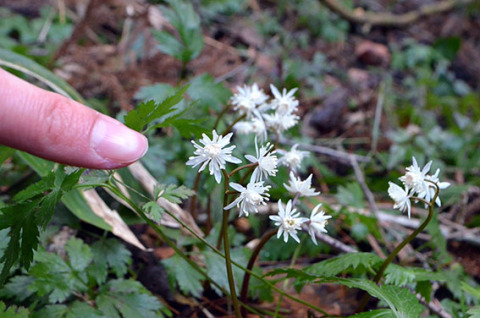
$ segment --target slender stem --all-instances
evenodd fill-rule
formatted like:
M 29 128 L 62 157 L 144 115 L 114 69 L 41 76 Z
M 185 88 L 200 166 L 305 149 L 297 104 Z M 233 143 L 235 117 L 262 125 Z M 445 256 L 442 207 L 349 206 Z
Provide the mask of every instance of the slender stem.
M 261 250 L 271 237 L 272 237 L 278 232 L 278 228 L 268 232 L 264 234 L 260 241 L 254 249 L 247 265 L 247 269 L 252 270 L 254 264 Z M 245 303 L 247 302 L 248 294 L 248 289 L 250 278 L 250 274 L 247 272 L 245 272 L 242 284 L 240 296 L 240 300 Z M 242 316 L 244 317 L 248 316 L 245 308 L 242 308 Z
M 231 107 L 229 103 L 222 111 L 220 114 L 218 114 L 216 121 L 214 125 L 214 126 L 215 131 L 217 129 L 221 119 L 229 110 Z
M 300 243 L 296 248 L 293 255 L 290 263 L 289 268 L 293 268 L 294 265 L 299 256 L 301 248 L 305 241 L 305 236 Z M 277 317 L 280 310 L 280 307 L 283 301 L 283 295 L 280 295 L 277 302 L 274 315 L 273 317 L 275 318 Z M 283 287 L 282 285 L 283 290 L 286 290 L 288 285 L 288 280 L 283 281 Z
M 255 168 L 255 166 L 251 166 L 248 171 L 244 174 L 240 180 L 239 184 L 244 184 L 248 176 L 252 173 Z
M 436 191 L 434 197 L 430 203 L 422 199 L 416 198 L 411 199 L 422 201 L 429 206 L 428 214 L 427 217 L 423 223 L 403 241 L 400 243 L 384 261 L 381 266 L 373 280 L 377 284 L 378 284 L 388 266 L 403 248 L 413 240 L 418 234 L 422 232 L 431 220 L 433 216 L 434 211 L 434 207 L 435 201 L 438 196 L 439 190 L 438 186 L 435 183 Z M 370 294 L 365 294 L 360 303 L 358 312 L 363 311 L 368 302 L 370 298 Z
M 230 245 L 228 235 L 228 223 L 229 211 L 224 209 L 223 208 L 222 230 L 224 245 L 225 259 L 227 274 L 232 302 L 233 304 L 235 315 L 238 318 L 242 317 L 237 297 L 231 261 L 230 249 Z M 228 197 L 226 193 L 228 189 L 228 184 L 229 178 L 225 170 L 222 171 L 225 177 L 225 189 L 223 203 L 223 207 L 227 206 L 228 202 Z
M 228 203 L 227 199 L 228 200 L 227 196 L 228 196 L 229 176 L 226 171 L 225 169 L 221 169 L 225 179 L 224 184 L 224 194 L 223 205 L 224 209 L 227 205 Z M 220 249 L 224 231 L 227 231 L 228 221 L 227 219 L 227 225 L 224 224 L 224 221 L 222 221 L 221 227 L 216 246 L 217 249 Z
M 246 117 L 246 114 L 245 114 L 241 116 L 236 119 L 223 131 L 221 135 L 224 135 L 228 133 L 232 129 L 234 125 Z
M 241 170 L 249 168 L 258 166 L 258 162 L 253 162 L 255 163 L 251 163 L 238 167 L 229 173 L 228 176 L 229 178 L 233 176 L 236 173 Z
M 195 178 L 194 183 L 193 189 L 194 193 L 191 198 L 190 205 L 190 212 L 193 218 L 195 218 L 195 209 L 196 201 L 199 185 L 200 178 L 201 176 L 201 172 L 197 172 L 197 174 Z

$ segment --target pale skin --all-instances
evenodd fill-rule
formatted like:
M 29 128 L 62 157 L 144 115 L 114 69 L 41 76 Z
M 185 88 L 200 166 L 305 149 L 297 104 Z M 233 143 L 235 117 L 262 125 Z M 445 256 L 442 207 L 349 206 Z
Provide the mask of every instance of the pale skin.
M 44 90 L 21 79 L 0 68 L 0 144 L 33 154 L 41 158 L 69 165 L 97 169 L 113 169 L 126 166 L 136 161 L 144 155 L 148 148 L 148 141 L 144 136 L 128 128 L 116 120 L 61 95 Z

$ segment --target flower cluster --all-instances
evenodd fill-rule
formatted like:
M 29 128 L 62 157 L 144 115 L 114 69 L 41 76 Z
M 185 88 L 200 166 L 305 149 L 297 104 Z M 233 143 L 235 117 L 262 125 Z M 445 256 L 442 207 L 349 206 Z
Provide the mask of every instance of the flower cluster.
M 419 201 L 420 200 L 430 204 L 434 203 L 441 207 L 441 201 L 437 192 L 450 186 L 450 183 L 446 182 L 440 182 L 438 176 L 440 172 L 440 168 L 436 170 L 435 174 L 431 175 L 428 174 L 432 165 L 432 161 L 429 162 L 421 169 L 416 160 L 415 157 L 412 157 L 413 164 L 405 169 L 407 173 L 398 179 L 403 182 L 404 188 L 401 187 L 389 181 L 389 187 L 388 191 L 389 195 L 394 201 L 393 209 L 398 209 L 403 212 L 407 211 L 409 219 L 411 214 L 411 200 Z
M 269 97 L 261 90 L 256 83 L 251 86 L 237 87 L 238 92 L 231 97 L 231 102 L 235 110 L 241 115 L 245 115 L 246 121 L 241 121 L 234 125 L 233 129 L 238 134 L 248 134 L 253 133 L 264 140 L 266 139 L 267 131 L 271 131 L 279 135 L 297 124 L 299 117 L 294 114 L 297 110 L 299 103 L 295 96 L 296 88 L 289 91 L 283 89 L 282 94 L 274 85 L 270 85 L 271 91 L 274 96 L 273 100 L 268 100 Z
M 296 232 L 303 229 L 309 233 L 316 245 L 316 235 L 326 232 L 325 227 L 330 216 L 326 216 L 323 211 L 319 211 L 321 205 L 316 206 L 312 212 L 310 218 L 302 217 L 294 207 L 299 197 L 315 196 L 321 194 L 311 187 L 312 175 L 303 180 L 296 174 L 308 152 L 297 149 L 298 145 L 293 145 L 290 150 L 277 149 L 270 143 L 265 141 L 268 131 L 273 130 L 277 136 L 287 129 L 294 126 L 298 121 L 298 116 L 294 114 L 299 104 L 294 95 L 296 89 L 289 91 L 283 89 L 282 94 L 276 87 L 270 86 L 274 97 L 272 101 L 256 84 L 249 86 L 238 87 L 238 93 L 233 96 L 231 100 L 234 109 L 240 116 L 244 116 L 246 120 L 237 123 L 233 128 L 237 134 L 255 133 L 255 155 L 245 155 L 248 164 L 239 168 L 249 167 L 253 170 L 250 179 L 246 185 L 233 182 L 229 182 L 229 187 L 235 191 L 236 198 L 224 207 L 225 211 L 237 207 L 240 217 L 247 216 L 251 213 L 258 213 L 259 206 L 266 205 L 270 198 L 269 191 L 271 187 L 268 183 L 270 177 L 275 177 L 280 165 L 284 166 L 290 171 L 288 184 L 284 184 L 287 191 L 296 198 L 288 201 L 285 208 L 280 200 L 278 204 L 278 214 L 270 217 L 278 228 L 278 237 L 282 236 L 286 243 L 290 235 L 296 242 L 300 242 Z M 222 136 L 213 130 L 211 139 L 204 134 L 200 145 L 192 141 L 195 148 L 194 155 L 190 157 L 186 164 L 195 167 L 200 165 L 199 173 L 208 167 L 210 174 L 215 176 L 215 180 L 219 183 L 224 175 L 230 178 L 226 171 L 226 162 L 236 164 L 243 162 L 231 154 L 235 147 L 230 145 L 232 133 Z M 279 159 L 276 154 L 282 155 Z

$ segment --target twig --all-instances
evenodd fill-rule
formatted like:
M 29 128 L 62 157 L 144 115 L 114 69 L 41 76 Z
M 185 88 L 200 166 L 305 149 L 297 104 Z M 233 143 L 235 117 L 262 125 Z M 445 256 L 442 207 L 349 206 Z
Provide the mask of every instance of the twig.
M 359 167 L 357 159 L 355 155 L 350 154 L 349 156 L 351 165 L 354 170 L 354 172 L 358 182 L 360 185 L 366 197 L 369 204 L 371 210 L 374 215 L 377 216 L 378 212 L 378 208 L 375 201 L 373 194 L 370 190 L 366 184 L 365 179 L 363 173 Z
M 326 147 L 316 145 L 302 144 L 298 144 L 299 148 L 310 151 L 320 154 L 329 156 L 334 158 L 343 163 L 347 164 L 351 164 L 351 156 L 354 156 L 357 162 L 370 162 L 371 159 L 367 157 L 353 154 L 350 154 L 346 152 L 336 150 Z M 282 137 L 281 137 L 279 139 L 279 143 L 288 145 L 292 146 L 297 143 Z
M 452 318 L 452 316 L 447 312 L 445 310 L 437 299 L 433 299 L 433 300 L 427 303 L 423 297 L 419 294 L 416 294 L 417 299 L 423 304 L 427 306 L 431 311 L 442 318 Z
M 474 0 L 447 0 L 432 4 L 423 6 L 416 10 L 403 14 L 382 13 L 366 12 L 359 13 L 358 11 L 349 9 L 342 4 L 343 1 L 337 0 L 318 0 L 331 10 L 350 22 L 372 26 L 395 27 L 406 27 L 423 17 L 431 15 L 437 14 L 451 10 L 457 6 L 471 3 Z

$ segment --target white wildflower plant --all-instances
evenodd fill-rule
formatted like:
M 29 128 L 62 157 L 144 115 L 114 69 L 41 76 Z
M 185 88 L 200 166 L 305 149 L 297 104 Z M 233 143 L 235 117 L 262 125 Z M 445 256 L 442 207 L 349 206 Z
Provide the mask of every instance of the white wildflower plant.
M 420 201 L 424 203 L 428 206 L 434 204 L 440 207 L 441 205 L 441 201 L 439 195 L 439 191 L 449 187 L 451 183 L 445 182 L 440 182 L 439 177 L 440 169 L 436 170 L 435 174 L 431 175 L 428 174 L 432 165 L 432 161 L 429 161 L 422 169 L 418 164 L 416 158 L 412 156 L 412 165 L 406 168 L 406 174 L 398 179 L 403 183 L 404 188 L 401 187 L 394 183 L 389 182 L 388 195 L 394 200 L 394 204 L 393 208 L 403 212 L 407 211 L 409 219 L 411 216 L 411 201 L 417 202 Z
M 210 175 L 214 176 L 217 183 L 225 179 L 225 201 L 224 211 L 237 210 L 240 217 L 258 213 L 261 206 L 265 206 L 270 200 L 270 192 L 272 185 L 271 178 L 275 177 L 281 165 L 289 174 L 288 184 L 284 184 L 285 189 L 295 197 L 284 205 L 278 200 L 278 214 L 270 216 L 271 220 L 275 222 L 277 236 L 287 242 L 290 236 L 299 243 L 298 231 L 303 231 L 309 234 L 315 244 L 318 235 L 326 232 L 325 227 L 329 218 L 320 208 L 321 204 L 315 207 L 309 218 L 295 207 L 299 198 L 316 196 L 321 193 L 312 187 L 312 174 L 303 180 L 296 172 L 300 170 L 303 159 L 310 153 L 298 149 L 299 145 L 295 144 L 288 150 L 278 148 L 278 137 L 298 123 L 300 117 L 296 114 L 299 104 L 295 96 L 297 89 L 281 91 L 271 84 L 270 88 L 274 98 L 271 98 L 256 84 L 237 87 L 237 91 L 230 100 L 232 107 L 238 118 L 232 128 L 233 133 L 229 132 L 222 136 L 213 129 L 211 138 L 204 133 L 198 143 L 191 141 L 195 148 L 194 155 L 190 157 L 186 164 L 194 168 L 199 166 L 198 173 L 208 168 Z M 238 150 L 234 144 L 236 136 L 254 134 L 255 155 L 251 154 L 245 154 L 246 164 L 237 167 L 242 161 L 232 154 L 234 149 Z M 238 172 L 243 169 L 247 170 L 242 177 L 237 179 L 243 181 L 237 183 L 230 179 Z M 275 145 L 268 141 L 269 134 L 275 135 L 277 144 Z M 232 164 L 233 170 L 227 171 L 227 163 Z

